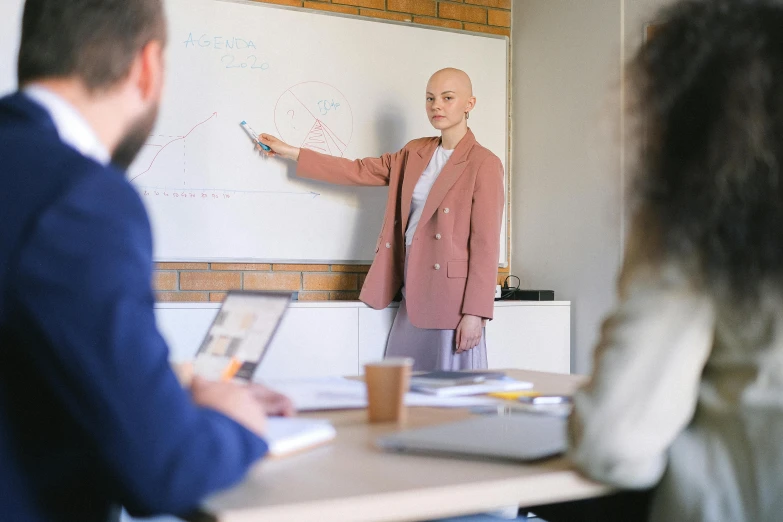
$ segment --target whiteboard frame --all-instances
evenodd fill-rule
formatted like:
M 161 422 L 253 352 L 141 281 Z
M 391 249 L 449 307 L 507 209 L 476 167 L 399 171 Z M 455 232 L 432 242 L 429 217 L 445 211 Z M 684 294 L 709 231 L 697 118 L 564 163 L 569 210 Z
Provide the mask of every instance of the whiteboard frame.
M 506 145 L 505 152 L 505 210 L 504 215 L 506 223 L 505 245 L 501 245 L 501 249 L 505 248 L 505 259 L 497 264 L 499 268 L 506 268 L 510 267 L 511 249 L 511 201 L 510 197 L 511 191 L 511 145 L 510 140 L 512 87 L 510 83 L 511 52 L 510 43 L 510 38 L 504 35 L 497 35 L 472 31 L 417 24 L 350 14 L 316 10 L 300 7 L 271 4 L 250 0 L 212 0 L 218 2 L 245 5 L 261 8 L 276 9 L 301 12 L 310 14 L 352 19 L 361 21 L 387 24 L 399 26 L 412 27 L 436 31 L 470 35 L 485 38 L 504 40 L 506 44 L 506 59 L 505 82 L 507 87 L 506 106 L 506 123 L 504 132 Z M 186 258 L 167 257 L 163 259 L 153 259 L 158 263 L 174 262 L 227 263 L 299 264 L 320 264 L 329 265 L 338 263 L 344 265 L 364 265 L 371 264 L 373 260 L 314 260 L 259 258 L 215 258 L 211 257 L 199 258 L 190 257 Z

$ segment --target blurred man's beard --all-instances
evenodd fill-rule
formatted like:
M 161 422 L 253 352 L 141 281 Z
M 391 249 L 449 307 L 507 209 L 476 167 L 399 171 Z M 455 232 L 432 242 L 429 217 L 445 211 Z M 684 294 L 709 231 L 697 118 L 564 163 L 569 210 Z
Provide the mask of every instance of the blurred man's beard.
M 124 171 L 128 169 L 147 140 L 156 123 L 158 112 L 158 105 L 156 104 L 134 122 L 132 124 L 116 148 L 112 156 L 112 163 L 117 167 Z

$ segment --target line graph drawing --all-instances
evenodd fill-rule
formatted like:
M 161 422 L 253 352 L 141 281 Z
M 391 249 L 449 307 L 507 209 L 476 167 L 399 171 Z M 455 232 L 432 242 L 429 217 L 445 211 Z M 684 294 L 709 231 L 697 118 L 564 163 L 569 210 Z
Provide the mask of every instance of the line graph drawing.
M 149 136 L 153 140 L 162 138 L 170 140 L 162 144 L 149 142 L 145 144 L 145 148 L 153 149 L 154 154 L 150 154 L 143 150 L 131 168 L 131 174 L 130 181 L 133 181 L 149 172 L 162 152 L 171 145 L 181 141 L 183 148 L 183 170 L 186 164 L 185 148 L 186 146 L 185 141 L 196 129 L 205 124 L 218 117 L 218 112 L 213 112 L 211 116 L 193 126 L 185 135 L 179 136 L 169 136 L 161 135 Z
M 329 84 L 317 81 L 309 81 L 294 85 L 283 92 L 277 101 L 274 114 L 276 128 L 281 138 L 286 142 L 319 152 L 335 156 L 344 156 L 353 132 L 353 116 L 350 104 L 340 90 Z
M 264 188 L 243 184 L 242 168 L 225 167 L 222 161 L 215 164 L 209 163 L 216 137 L 226 134 L 227 122 L 218 123 L 218 112 L 214 111 L 210 116 L 195 124 L 183 135 L 151 134 L 130 169 L 128 177 L 142 197 L 151 202 L 171 200 L 188 201 L 209 201 L 229 199 L 233 196 L 270 196 L 318 198 L 322 193 L 307 190 L 298 190 L 285 187 L 274 187 Z M 226 170 L 234 173 L 233 179 L 224 179 L 211 174 Z M 248 137 L 241 133 L 242 143 Z

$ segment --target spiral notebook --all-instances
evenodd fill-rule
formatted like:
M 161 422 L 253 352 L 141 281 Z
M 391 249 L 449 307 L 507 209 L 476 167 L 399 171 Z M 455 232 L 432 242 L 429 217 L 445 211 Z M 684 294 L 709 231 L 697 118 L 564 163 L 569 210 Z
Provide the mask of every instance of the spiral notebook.
M 280 457 L 317 447 L 334 439 L 336 435 L 335 429 L 329 421 L 317 419 L 271 417 L 268 419 L 266 440 L 269 447 L 269 454 L 273 457 Z

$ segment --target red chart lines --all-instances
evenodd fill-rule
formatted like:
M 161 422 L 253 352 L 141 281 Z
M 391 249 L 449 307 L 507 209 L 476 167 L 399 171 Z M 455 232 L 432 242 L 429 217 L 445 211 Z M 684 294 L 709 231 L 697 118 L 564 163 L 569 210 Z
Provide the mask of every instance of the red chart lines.
M 353 116 L 350 104 L 342 93 L 332 85 L 317 81 L 307 81 L 295 85 L 285 90 L 277 100 L 274 115 L 276 128 L 280 137 L 286 142 L 329 155 L 340 157 L 345 155 L 353 133 Z
M 333 131 L 325 124 L 320 119 L 316 121 L 302 145 L 302 147 L 317 150 L 326 154 L 343 156 L 347 145 L 339 139 Z
M 160 148 L 151 159 L 146 167 L 143 171 L 130 178 L 131 182 L 149 172 L 162 152 L 173 143 L 187 139 L 197 128 L 205 124 L 219 115 L 215 111 L 210 117 L 194 126 L 189 132 L 182 136 L 176 136 L 166 143 L 161 145 L 155 144 L 146 144 L 144 146 Z
M 327 154 L 343 156 L 346 148 L 347 144 L 338 138 L 335 132 L 330 129 L 329 126 L 313 114 L 301 100 L 292 91 L 291 94 L 296 100 L 303 110 L 308 112 L 315 122 L 302 143 L 301 147 L 307 148 L 319 151 Z

